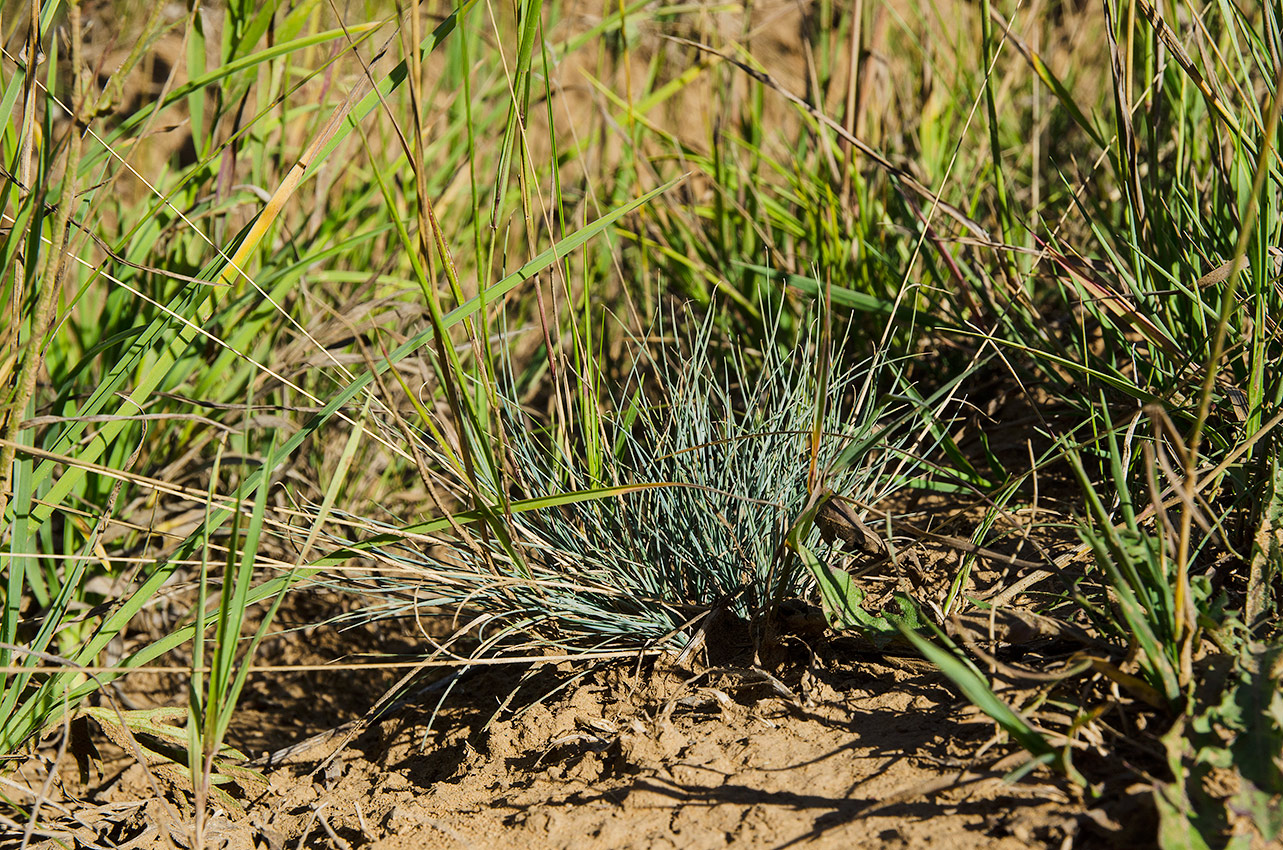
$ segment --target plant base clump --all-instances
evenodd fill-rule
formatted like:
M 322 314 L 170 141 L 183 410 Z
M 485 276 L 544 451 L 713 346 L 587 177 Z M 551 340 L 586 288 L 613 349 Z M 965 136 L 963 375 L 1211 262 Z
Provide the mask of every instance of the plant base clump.
M 810 576 L 785 543 L 794 522 L 825 488 L 867 505 L 901 485 L 916 465 L 902 450 L 909 437 L 904 423 L 913 420 L 876 392 L 893 371 L 886 363 L 870 363 L 817 380 L 820 345 L 810 341 L 790 351 L 768 350 L 761 354 L 715 349 L 706 331 L 688 338 L 685 353 L 670 345 L 634 361 L 622 404 L 616 400 L 573 438 L 535 423 L 510 396 L 501 401 L 511 481 L 482 486 L 492 507 L 484 527 L 441 537 L 439 549 L 429 559 L 400 546 L 380 550 L 398 577 L 382 573 L 369 578 L 384 600 L 363 612 L 365 618 L 409 615 L 411 608 L 474 612 L 486 642 L 517 634 L 564 647 L 634 648 L 689 635 L 703 615 L 719 607 L 753 618 L 779 600 L 807 593 Z M 814 530 L 806 541 L 811 548 L 827 551 Z

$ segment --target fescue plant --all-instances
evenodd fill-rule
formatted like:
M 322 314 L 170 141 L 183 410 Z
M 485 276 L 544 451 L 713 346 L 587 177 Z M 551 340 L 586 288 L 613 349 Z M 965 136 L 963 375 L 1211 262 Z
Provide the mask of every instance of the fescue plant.
M 397 546 L 393 530 L 357 549 L 376 558 L 377 571 L 360 580 L 379 601 L 353 616 L 360 621 L 443 611 L 483 632 L 488 650 L 506 636 L 564 649 L 644 649 L 666 643 L 678 650 L 720 609 L 760 624 L 780 600 L 806 595 L 814 580 L 786 544 L 797 520 L 827 492 L 873 507 L 921 473 L 914 449 L 922 437 L 922 401 L 903 391 L 896 364 L 874 361 L 821 378 L 818 369 L 832 355 L 813 331 L 798 346 L 768 345 L 760 352 L 716 342 L 711 319 L 690 330 L 692 316 L 683 309 L 666 321 L 656 343 L 641 344 L 620 391 L 606 398 L 591 423 L 596 433 L 567 442 L 520 406 L 509 383 L 500 391 L 504 478 L 479 485 L 488 500 L 513 506 L 481 528 L 445 530 L 429 547 L 418 535 Z M 810 528 L 805 542 L 831 556 Z M 600 375 L 584 383 L 600 387 Z

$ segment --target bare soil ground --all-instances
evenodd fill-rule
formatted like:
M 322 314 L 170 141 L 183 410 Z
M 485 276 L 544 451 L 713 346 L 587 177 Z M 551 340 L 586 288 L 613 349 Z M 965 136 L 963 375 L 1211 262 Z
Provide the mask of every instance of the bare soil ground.
M 681 670 L 660 658 L 586 665 L 564 663 L 477 668 L 411 688 L 411 696 L 354 737 L 316 734 L 363 716 L 395 678 L 385 671 L 268 674 L 256 677 L 236 721 L 237 744 L 252 755 L 275 751 L 264 787 L 245 782 L 238 797 L 244 813 L 223 809 L 211 821 L 207 845 L 232 848 L 606 848 L 975 847 L 994 848 L 1143 846 L 1154 831 L 1148 787 L 1121 776 L 1093 801 L 1039 769 L 1013 782 L 1003 778 L 1025 758 L 1006 745 L 992 745 L 993 724 L 969 711 L 941 676 L 909 660 L 868 654 L 848 639 L 792 640 L 791 655 L 772 676 L 746 665 Z M 82 785 L 70 755 L 64 755 L 31 847 L 191 847 L 189 798 L 126 752 L 103 749 L 99 775 Z M 354 639 L 322 628 L 290 633 L 270 650 L 271 661 L 314 662 Z M 133 695 L 134 704 L 181 703 L 183 690 L 153 678 L 153 692 Z M 53 754 L 48 752 L 12 777 L 37 791 Z M 22 835 L 0 835 L 0 847 L 19 847 Z M 372 628 L 359 638 L 380 639 Z

